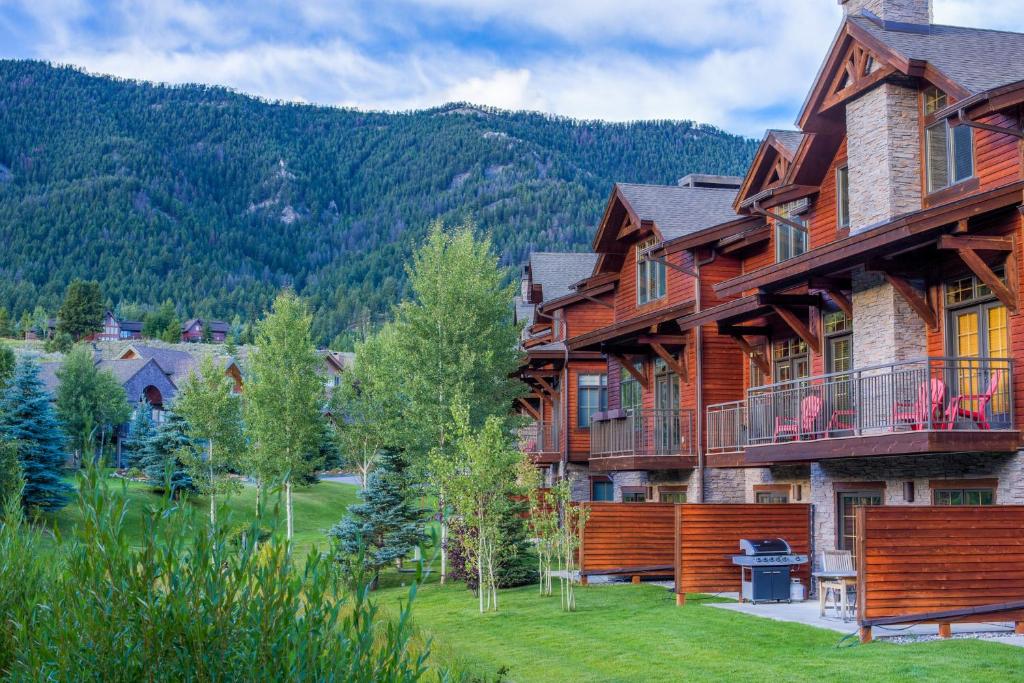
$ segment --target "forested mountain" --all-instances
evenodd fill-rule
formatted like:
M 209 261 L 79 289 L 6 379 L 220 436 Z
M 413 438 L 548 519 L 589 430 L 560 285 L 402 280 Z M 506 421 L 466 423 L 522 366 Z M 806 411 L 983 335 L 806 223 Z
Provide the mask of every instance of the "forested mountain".
M 211 86 L 164 86 L 88 75 L 77 70 L 30 61 L 0 61 L 0 303 L 17 317 L 39 304 L 55 311 L 65 286 L 74 277 L 98 279 L 112 302 L 154 304 L 171 297 L 187 315 L 256 317 L 281 285 L 289 283 L 315 303 L 317 333 L 325 342 L 352 325 L 385 310 L 403 292 L 403 259 L 434 218 L 456 221 L 468 215 L 492 234 L 506 264 L 517 266 L 532 249 L 567 250 L 587 248 L 613 181 L 671 183 L 688 172 L 741 173 L 755 150 L 753 142 L 701 124 L 662 121 L 615 124 L 459 105 L 406 113 L 380 113 L 263 101 Z

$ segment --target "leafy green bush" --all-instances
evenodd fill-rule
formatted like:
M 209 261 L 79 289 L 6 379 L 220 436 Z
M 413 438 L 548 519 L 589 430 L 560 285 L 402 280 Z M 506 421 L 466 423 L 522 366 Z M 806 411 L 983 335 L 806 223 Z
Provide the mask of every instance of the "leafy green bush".
M 356 577 L 354 590 L 345 591 L 333 577 L 329 563 L 312 552 L 303 564 L 292 559 L 289 545 L 276 533 L 260 545 L 229 543 L 230 527 L 223 525 L 213 530 L 188 504 L 168 498 L 147 511 L 141 548 L 125 531 L 126 496 L 113 496 L 105 479 L 91 470 L 80 485 L 79 502 L 81 519 L 71 539 L 58 540 L 51 554 L 35 532 L 25 526 L 16 505 L 10 505 L 0 536 L 0 667 L 16 680 L 176 681 L 187 680 L 228 681 L 418 681 L 425 673 L 426 651 L 415 653 L 410 645 L 410 608 L 416 589 L 394 620 L 381 627 L 376 606 L 369 601 L 366 577 Z M 264 515 L 264 523 L 277 523 L 273 515 Z

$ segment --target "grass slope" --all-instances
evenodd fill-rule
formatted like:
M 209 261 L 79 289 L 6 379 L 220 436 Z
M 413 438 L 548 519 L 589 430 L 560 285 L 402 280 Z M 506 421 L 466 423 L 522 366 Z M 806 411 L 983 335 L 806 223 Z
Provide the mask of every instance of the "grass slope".
M 675 607 L 673 595 L 664 588 L 648 585 L 592 586 L 578 590 L 579 612 L 570 615 L 560 611 L 558 597 L 539 599 L 535 586 L 501 592 L 499 614 L 479 615 L 472 595 L 462 585 L 447 586 L 429 585 L 418 592 L 412 618 L 423 637 L 433 637 L 434 661 L 491 676 L 506 666 L 508 681 L 675 681 L 684 680 L 759 681 L 903 681 L 1024 680 L 1024 649 L 988 642 L 964 640 L 897 645 L 878 642 L 860 647 L 852 637 L 837 647 L 842 635 L 833 632 L 736 614 L 703 605 L 695 598 L 682 608 Z M 381 591 L 386 605 L 405 597 L 402 590 Z
M 313 546 L 322 547 L 326 544 L 326 531 L 343 517 L 349 505 L 358 501 L 356 486 L 333 482 L 320 482 L 312 486 L 296 489 L 294 493 L 295 532 L 294 543 L 296 557 L 303 557 Z M 126 493 L 129 499 L 128 515 L 126 519 L 127 531 L 133 537 L 141 535 L 143 528 L 142 512 L 147 506 L 159 503 L 159 494 L 153 493 L 147 485 L 133 482 L 128 484 Z M 224 499 L 220 515 L 226 515 L 232 525 L 240 525 L 250 522 L 255 512 L 255 489 L 248 486 Z M 63 535 L 69 534 L 82 516 L 77 501 L 73 501 L 68 507 L 46 519 Z M 193 496 L 188 501 L 205 514 L 209 505 L 206 496 Z M 116 481 L 111 483 L 111 490 L 120 495 L 122 482 Z M 281 502 L 281 515 L 285 513 Z

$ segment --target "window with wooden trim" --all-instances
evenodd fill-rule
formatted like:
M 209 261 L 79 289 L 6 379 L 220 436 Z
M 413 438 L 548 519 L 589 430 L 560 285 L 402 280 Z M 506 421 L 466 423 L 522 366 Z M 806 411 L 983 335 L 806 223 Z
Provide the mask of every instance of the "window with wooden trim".
M 623 367 L 620 371 L 620 408 L 625 411 L 635 413 L 640 410 L 642 403 L 642 387 L 635 377 Z M 644 365 L 642 361 L 633 361 L 632 365 L 634 369 L 641 373 L 644 371 Z
M 808 235 L 806 229 L 806 221 L 797 213 L 798 207 L 807 207 L 807 203 L 804 199 L 784 204 L 774 209 L 774 213 L 783 218 L 801 225 L 805 229 L 799 229 L 782 221 L 775 220 L 776 258 L 778 263 L 798 256 L 806 252 L 808 248 Z
M 659 502 L 666 503 L 675 503 L 679 504 L 687 502 L 687 492 L 685 488 L 681 487 L 659 487 L 658 492 Z
M 835 181 L 836 185 L 837 207 L 837 226 L 841 229 L 848 229 L 850 226 L 850 206 L 849 183 L 849 168 L 846 164 L 836 168 Z
M 856 546 L 855 510 L 857 506 L 873 506 L 882 505 L 884 497 L 884 492 L 880 490 L 867 489 L 861 490 L 836 491 L 837 515 L 837 549 L 854 551 Z
M 925 128 L 925 161 L 927 192 L 932 193 L 971 178 L 974 174 L 974 150 L 972 129 L 967 126 L 950 126 L 948 120 L 941 120 Z M 930 115 L 946 106 L 948 101 L 946 95 L 933 86 L 924 90 L 924 114 Z
M 581 374 L 578 378 L 577 394 L 578 418 L 578 428 L 589 428 L 593 413 L 607 411 L 607 374 Z
M 666 293 L 666 269 L 663 263 L 648 259 L 648 251 L 658 244 L 657 239 L 652 237 L 636 245 L 637 295 L 637 305 L 643 305 L 664 297 Z
M 623 486 L 621 490 L 622 500 L 623 503 L 642 503 L 647 502 L 646 487 L 638 486 Z

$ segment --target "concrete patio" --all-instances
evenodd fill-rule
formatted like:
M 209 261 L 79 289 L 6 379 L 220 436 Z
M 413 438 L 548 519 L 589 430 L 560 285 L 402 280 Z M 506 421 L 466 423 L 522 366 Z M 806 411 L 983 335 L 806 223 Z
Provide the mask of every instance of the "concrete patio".
M 820 614 L 817 600 L 807 600 L 802 602 L 786 603 L 766 603 L 758 604 L 730 602 L 726 603 L 706 602 L 706 606 L 779 621 L 798 623 L 844 634 L 856 634 L 858 627 L 855 620 L 845 621 L 835 615 L 830 609 L 823 618 Z M 1013 636 L 1013 623 L 993 621 L 989 623 L 952 624 L 953 637 L 993 638 L 1001 643 L 1024 647 L 1024 636 Z M 907 626 L 874 627 L 874 639 L 938 637 L 938 626 L 933 623 Z M 736 593 L 726 593 L 719 596 L 734 600 L 738 597 Z

